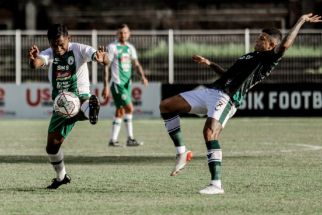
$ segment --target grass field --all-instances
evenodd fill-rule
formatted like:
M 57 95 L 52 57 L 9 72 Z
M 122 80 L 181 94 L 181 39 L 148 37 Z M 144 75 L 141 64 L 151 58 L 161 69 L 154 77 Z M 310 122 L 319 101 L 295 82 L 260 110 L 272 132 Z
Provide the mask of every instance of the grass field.
M 96 127 L 86 122 L 79 122 L 63 146 L 67 170 L 72 178 L 72 183 L 52 192 L 44 189 L 55 175 L 44 151 L 48 120 L 1 120 L 0 161 L 1 168 L 0 181 L 0 215 L 19 214 L 19 215 L 54 214 L 78 215 L 83 214 L 136 214 L 140 215 L 167 214 L 254 214 L 258 215 L 271 214 L 322 214 L 322 118 L 236 118 L 229 121 L 221 137 L 221 144 L 223 151 L 223 183 L 226 194 L 219 196 L 199 196 L 198 191 L 209 183 L 210 178 L 205 155 L 205 148 L 202 138 L 203 119 L 183 118 L 182 123 L 186 144 L 194 153 L 194 158 L 184 171 L 176 177 L 168 176 L 174 164 L 174 148 L 167 135 L 161 120 L 134 120 L 136 137 L 145 142 L 144 146 L 136 148 L 108 148 L 107 144 L 110 133 L 111 120 L 101 120 Z M 125 141 L 125 132 L 122 128 L 120 141 Z

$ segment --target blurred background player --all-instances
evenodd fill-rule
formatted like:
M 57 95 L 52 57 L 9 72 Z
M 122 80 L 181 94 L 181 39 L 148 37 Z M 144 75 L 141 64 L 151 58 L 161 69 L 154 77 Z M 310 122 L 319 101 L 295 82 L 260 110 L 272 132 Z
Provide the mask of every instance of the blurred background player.
M 52 90 L 52 100 L 61 92 L 65 91 L 72 92 L 80 98 L 81 104 L 81 110 L 77 116 L 69 119 L 63 117 L 53 112 L 48 129 L 47 144 L 46 149 L 49 159 L 55 170 L 57 175 L 53 180 L 51 185 L 46 188 L 50 189 L 56 189 L 63 184 L 69 183 L 72 179 L 66 173 L 64 162 L 64 157 L 61 145 L 69 134 L 74 126 L 76 121 L 81 120 L 89 119 L 91 124 L 96 124 L 98 119 L 98 115 L 100 107 L 97 97 L 90 94 L 89 70 L 88 72 L 87 62 L 96 61 L 101 63 L 108 64 L 107 55 L 101 47 L 98 51 L 87 45 L 70 42 L 70 38 L 67 27 L 61 24 L 54 24 L 49 29 L 47 35 L 50 46 L 51 47 L 40 52 L 37 46 L 33 45 L 29 50 L 29 63 L 31 68 L 41 68 L 47 66 L 49 67 L 48 75 Z
M 221 77 L 208 88 L 199 90 L 188 91 L 161 101 L 160 108 L 161 115 L 164 120 L 166 128 L 176 148 L 176 164 L 170 176 L 174 176 L 183 169 L 192 156 L 192 152 L 187 150 L 182 139 L 180 125 L 180 119 L 179 114 L 184 113 L 207 114 L 208 118 L 206 120 L 203 131 L 204 140 L 207 148 L 207 157 L 211 178 L 210 185 L 198 192 L 201 194 L 223 194 L 224 190 L 221 183 L 221 173 L 222 151 L 218 140 L 221 132 L 227 122 L 235 113 L 237 108 L 241 103 L 246 94 L 251 88 L 265 79 L 277 65 L 286 50 L 291 47 L 302 25 L 306 22 L 321 22 L 321 16 L 314 15 L 310 13 L 301 16 L 293 27 L 283 39 L 280 31 L 274 28 L 264 29 L 257 39 L 254 47 L 255 51 L 242 56 L 226 71 L 218 65 L 201 56 L 197 55 L 193 56 L 193 60 L 198 63 L 207 65 Z
M 128 42 L 130 35 L 130 29 L 126 24 L 122 24 L 117 29 L 117 33 L 118 39 L 107 46 L 108 57 L 110 64 L 104 66 L 104 87 L 101 95 L 105 98 L 110 97 L 111 92 L 116 108 L 112 126 L 112 134 L 108 146 L 121 146 L 118 141 L 118 137 L 121 128 L 122 118 L 124 121 L 127 133 L 127 139 L 126 146 L 139 146 L 143 144 L 135 139 L 133 133 L 133 126 L 132 121 L 134 108 L 132 103 L 131 94 L 131 84 L 132 70 L 135 69 L 141 77 L 143 84 L 147 87 L 148 82 L 138 58 L 136 50 L 132 44 Z M 111 82 L 109 86 L 109 70 L 111 66 Z

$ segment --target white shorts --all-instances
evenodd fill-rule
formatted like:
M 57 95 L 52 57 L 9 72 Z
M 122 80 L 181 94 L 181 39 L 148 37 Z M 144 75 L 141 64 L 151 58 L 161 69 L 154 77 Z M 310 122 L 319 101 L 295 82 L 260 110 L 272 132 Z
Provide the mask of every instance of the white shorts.
M 222 127 L 224 127 L 229 118 L 233 116 L 237 110 L 235 106 L 231 101 L 229 96 L 224 92 L 220 90 L 209 88 L 204 88 L 206 89 L 195 90 L 184 92 L 179 94 L 190 104 L 191 108 L 190 113 L 195 114 L 207 114 L 208 117 L 213 118 L 217 120 L 221 123 Z

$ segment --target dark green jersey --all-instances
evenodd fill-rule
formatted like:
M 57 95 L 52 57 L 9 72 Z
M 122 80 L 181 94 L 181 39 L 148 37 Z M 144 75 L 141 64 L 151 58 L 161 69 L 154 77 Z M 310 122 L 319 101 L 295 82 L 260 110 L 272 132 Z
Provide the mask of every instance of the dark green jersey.
M 271 51 L 259 52 L 257 51 L 246 54 L 240 57 L 222 76 L 211 85 L 211 87 L 222 90 L 228 94 L 235 105 L 239 106 L 249 89 L 251 89 L 253 86 L 262 81 L 268 76 L 278 63 L 283 55 L 277 54 L 272 50 Z
M 73 53 L 73 51 L 68 51 L 62 56 L 54 55 L 52 67 L 52 84 L 53 88 L 52 93 L 52 97 L 53 99 L 60 93 L 58 92 L 65 91 L 72 92 L 78 95 L 77 80 L 76 72 L 75 57 Z

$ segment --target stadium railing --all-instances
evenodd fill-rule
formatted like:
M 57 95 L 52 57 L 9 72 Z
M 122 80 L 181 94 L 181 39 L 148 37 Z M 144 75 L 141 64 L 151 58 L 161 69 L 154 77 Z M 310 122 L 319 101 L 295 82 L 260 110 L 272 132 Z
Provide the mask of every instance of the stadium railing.
M 244 29 L 239 30 L 190 31 L 178 30 L 150 31 L 132 31 L 130 42 L 134 44 L 137 49 L 140 61 L 150 81 L 157 82 L 174 84 L 194 84 L 207 83 L 217 79 L 213 72 L 205 67 L 198 65 L 191 60 L 191 56 L 194 54 L 202 55 L 210 59 L 227 68 L 241 55 L 253 49 L 254 41 L 261 30 L 254 30 Z M 42 50 L 49 47 L 48 41 L 46 35 L 46 31 L 0 31 L 0 83 L 14 83 L 18 84 L 29 82 L 48 82 L 48 76 L 45 68 L 36 71 L 29 68 L 28 63 L 27 52 L 31 45 L 36 44 Z M 322 83 L 322 32 L 318 30 L 313 30 L 303 29 L 299 34 L 292 48 L 286 54 L 280 64 L 265 82 L 268 83 Z M 70 31 L 71 41 L 92 45 L 93 47 L 104 46 L 116 39 L 115 31 L 93 31 Z M 95 84 L 102 81 L 102 66 L 95 63 L 89 63 L 91 82 Z M 134 80 L 138 80 L 136 76 L 134 76 Z

